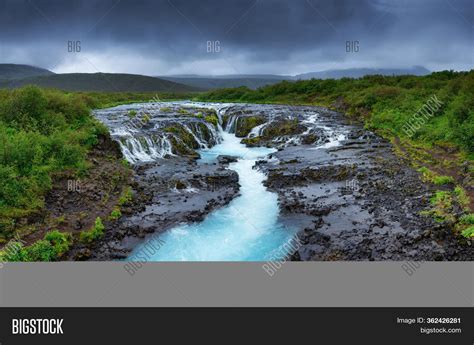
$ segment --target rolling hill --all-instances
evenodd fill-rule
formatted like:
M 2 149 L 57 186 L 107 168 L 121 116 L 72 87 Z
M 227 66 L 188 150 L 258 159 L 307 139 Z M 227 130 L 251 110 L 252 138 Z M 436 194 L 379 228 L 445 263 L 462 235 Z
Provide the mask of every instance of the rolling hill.
M 56 74 L 48 70 L 32 66 L 13 64 L 0 64 L 0 88 L 15 88 L 30 84 L 48 88 L 55 88 L 70 91 L 139 92 L 182 92 L 201 91 L 225 88 L 231 88 L 243 86 L 253 89 L 277 83 L 283 80 L 294 81 L 298 80 L 319 79 L 359 78 L 368 75 L 378 74 L 387 76 L 398 75 L 412 75 L 421 76 L 431 73 L 426 68 L 419 66 L 408 68 L 385 68 L 381 69 L 367 68 L 337 69 L 299 74 L 294 76 L 286 75 L 258 74 L 212 75 L 173 75 L 156 77 L 132 74 L 110 73 L 80 73 Z
M 41 76 L 54 75 L 54 73 L 46 69 L 41 68 L 33 66 L 18 64 L 0 64 L 0 79 L 17 79 L 29 77 Z
M 257 74 L 253 75 L 249 74 L 223 75 L 212 76 L 210 75 L 180 75 L 160 76 L 159 78 L 188 85 L 207 90 L 245 86 L 251 89 L 256 89 L 263 86 L 275 84 L 283 80 L 294 81 L 298 80 L 321 79 L 360 78 L 367 75 L 375 75 L 375 74 L 388 76 L 399 75 L 410 75 L 423 76 L 432 72 L 423 67 L 419 66 L 415 66 L 411 68 L 381 68 L 383 69 L 367 68 L 337 69 L 306 73 L 292 76 L 288 75 L 283 75 Z
M 427 69 L 421 66 L 415 66 L 411 68 L 400 68 L 396 69 L 386 68 L 379 69 L 371 68 L 362 68 L 342 69 L 338 69 L 328 70 L 317 72 L 313 72 L 302 74 L 297 75 L 292 78 L 295 80 L 322 79 L 330 79 L 353 78 L 359 78 L 363 77 L 367 75 L 382 75 L 386 76 L 401 75 L 408 75 L 423 76 L 432 73 Z
M 256 89 L 260 87 L 273 84 L 281 81 L 286 78 L 282 76 L 275 76 L 274 78 L 255 76 L 242 77 L 237 75 L 235 76 L 161 76 L 159 78 L 174 82 L 180 83 L 207 90 L 214 89 L 236 87 L 245 86 L 251 89 Z
M 29 77 L 20 79 L 0 80 L 0 88 L 15 88 L 27 85 L 35 85 L 47 88 L 55 88 L 67 91 L 91 91 L 114 92 L 183 92 L 200 91 L 196 87 L 185 85 L 158 78 L 140 75 L 128 74 L 102 73 L 72 73 L 68 74 L 56 74 L 41 76 Z

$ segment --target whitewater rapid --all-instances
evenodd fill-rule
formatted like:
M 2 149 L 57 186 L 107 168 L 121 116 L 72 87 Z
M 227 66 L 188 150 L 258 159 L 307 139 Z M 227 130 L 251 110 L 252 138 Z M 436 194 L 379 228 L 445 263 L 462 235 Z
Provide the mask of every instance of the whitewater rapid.
M 200 164 L 210 163 L 220 155 L 230 155 L 239 157 L 238 161 L 230 164 L 229 168 L 237 172 L 239 176 L 240 195 L 228 205 L 209 214 L 203 222 L 192 224 L 183 224 L 159 235 L 160 247 L 148 260 L 153 261 L 261 261 L 283 259 L 286 254 L 284 244 L 290 241 L 294 235 L 294 231 L 284 226 L 278 222 L 279 208 L 276 194 L 268 191 L 264 186 L 265 175 L 253 168 L 256 160 L 266 158 L 275 149 L 263 148 L 248 148 L 240 143 L 240 139 L 225 131 L 221 131 L 222 142 L 210 149 L 201 150 Z M 140 245 L 131 253 L 130 258 L 137 257 L 145 244 Z

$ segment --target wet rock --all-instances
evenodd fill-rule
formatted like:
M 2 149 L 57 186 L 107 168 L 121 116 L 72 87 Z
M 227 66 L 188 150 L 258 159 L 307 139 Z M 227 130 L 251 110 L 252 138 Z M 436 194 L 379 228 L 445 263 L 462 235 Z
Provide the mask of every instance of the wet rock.
M 221 164 L 226 164 L 226 165 L 230 163 L 237 162 L 238 158 L 234 156 L 224 155 L 219 155 L 217 158 L 218 163 Z

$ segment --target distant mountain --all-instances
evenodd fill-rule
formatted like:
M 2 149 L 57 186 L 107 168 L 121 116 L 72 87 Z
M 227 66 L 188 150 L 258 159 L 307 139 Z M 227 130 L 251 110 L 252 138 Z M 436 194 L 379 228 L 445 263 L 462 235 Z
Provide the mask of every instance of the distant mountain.
M 40 76 L 53 75 L 54 73 L 46 69 L 41 68 L 27 65 L 17 64 L 0 64 L 0 79 L 16 79 L 28 77 Z
M 245 86 L 251 89 L 256 89 L 260 87 L 277 83 L 283 80 L 327 79 L 331 78 L 338 79 L 346 77 L 351 78 L 358 78 L 368 75 L 426 75 L 432 72 L 421 66 L 404 69 L 395 69 L 385 68 L 381 69 L 367 68 L 338 69 L 307 73 L 293 76 L 283 75 L 261 74 L 209 75 L 174 75 L 153 77 L 149 76 L 131 74 L 97 73 L 92 74 L 84 73 L 56 74 L 48 70 L 32 66 L 11 64 L 0 64 L 0 88 L 13 88 L 31 84 L 43 87 L 63 89 L 69 91 L 100 91 L 111 92 L 115 91 L 134 92 L 179 92 L 202 91 L 214 89 Z
M 421 66 L 415 66 L 408 69 L 390 69 L 386 68 L 382 69 L 362 68 L 342 69 L 329 70 L 318 72 L 314 72 L 296 75 L 292 78 L 296 80 L 317 79 L 338 79 L 346 77 L 349 78 L 360 78 L 367 75 L 384 75 L 388 76 L 397 75 L 415 75 L 420 76 L 432 73 L 427 69 Z
M 238 74 L 216 75 L 208 75 L 186 74 L 177 74 L 173 75 L 156 76 L 163 79 L 170 78 L 198 78 L 221 79 L 249 79 L 247 78 L 256 79 L 275 79 L 279 80 L 292 78 L 292 76 L 283 75 L 265 74 Z
M 277 83 L 283 80 L 288 80 L 323 79 L 338 79 L 346 77 L 351 78 L 360 78 L 366 75 L 416 75 L 426 75 L 432 73 L 424 67 L 418 66 L 405 69 L 378 69 L 366 68 L 338 69 L 307 73 L 293 76 L 283 75 L 260 74 L 250 75 L 252 74 L 220 75 L 215 76 L 209 75 L 195 75 L 191 74 L 185 75 L 180 75 L 160 76 L 159 78 L 188 85 L 207 90 L 213 89 L 245 86 L 251 89 L 255 89 L 260 87 Z
M 285 77 L 281 76 L 262 77 L 258 76 L 243 76 L 239 75 L 227 76 L 189 76 L 161 76 L 159 78 L 174 82 L 180 83 L 207 90 L 222 88 L 228 88 L 244 86 L 254 89 L 267 85 L 275 84 L 285 79 Z M 291 77 L 287 78 L 291 80 Z
M 21 79 L 7 80 L 0 81 L 0 87 L 15 88 L 30 84 L 48 88 L 55 88 L 70 91 L 93 91 L 116 92 L 180 92 L 203 91 L 195 87 L 181 84 L 158 78 L 140 75 L 128 74 L 100 73 L 95 73 L 91 74 L 85 73 L 72 73 L 68 74 L 54 74 L 45 76 L 29 77 Z

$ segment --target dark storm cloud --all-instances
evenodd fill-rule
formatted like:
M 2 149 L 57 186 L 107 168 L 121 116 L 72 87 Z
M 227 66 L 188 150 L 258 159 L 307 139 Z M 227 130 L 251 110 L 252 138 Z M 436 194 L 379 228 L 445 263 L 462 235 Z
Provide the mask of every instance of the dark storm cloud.
M 296 73 L 328 67 L 382 66 L 426 65 L 432 68 L 467 68 L 472 62 L 473 0 L 420 0 L 416 1 L 390 0 L 292 0 L 205 0 L 201 1 L 181 0 L 145 1 L 109 0 L 102 1 L 0 0 L 0 62 L 28 63 L 65 71 L 100 69 L 100 70 L 155 74 L 190 72 L 205 74 L 218 73 Z M 82 55 L 69 55 L 66 48 L 68 40 L 81 40 Z M 346 53 L 344 43 L 349 40 L 360 41 L 360 53 L 352 55 Z M 218 54 L 206 53 L 206 41 L 220 41 L 222 51 Z

